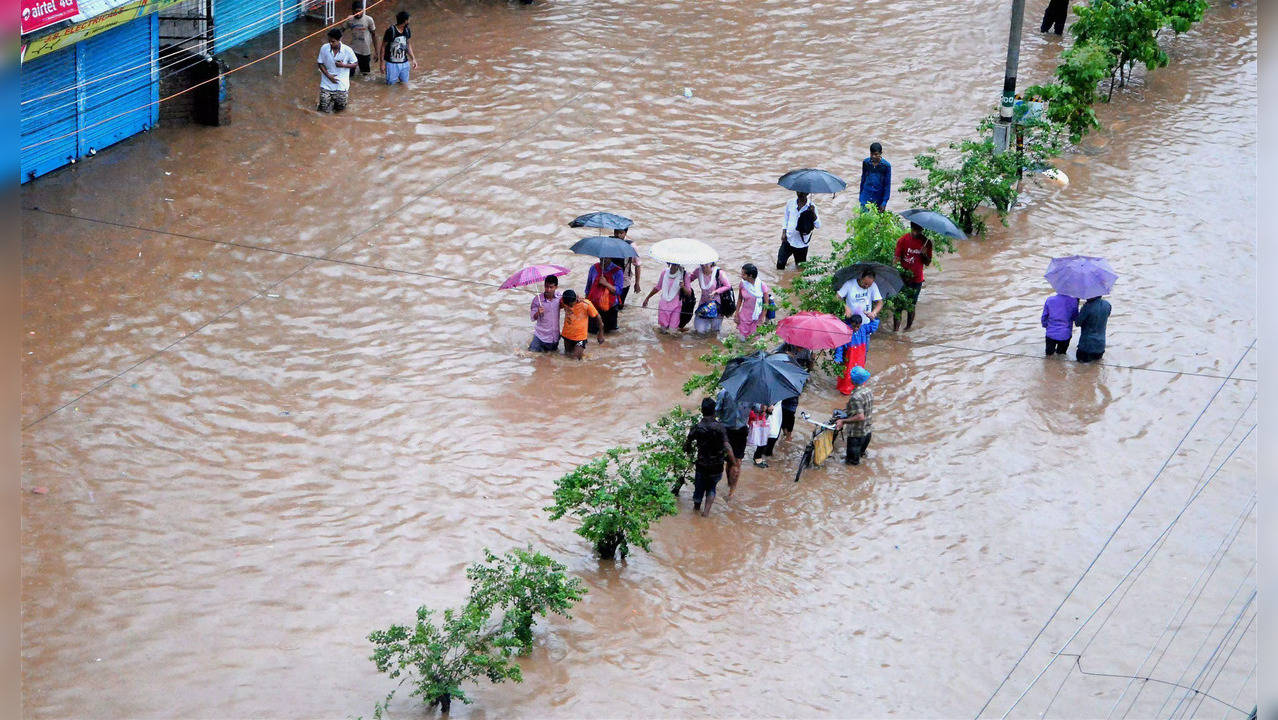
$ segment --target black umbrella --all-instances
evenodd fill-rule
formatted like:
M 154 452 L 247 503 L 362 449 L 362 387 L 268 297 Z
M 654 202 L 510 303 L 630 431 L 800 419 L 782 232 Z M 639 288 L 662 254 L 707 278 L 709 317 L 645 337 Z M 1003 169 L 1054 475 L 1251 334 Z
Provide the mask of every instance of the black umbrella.
M 881 263 L 873 262 L 864 262 L 850 265 L 840 269 L 833 275 L 833 284 L 836 290 L 840 288 L 850 280 L 859 279 L 864 270 L 869 269 L 875 271 L 875 282 L 881 294 L 885 299 L 899 293 L 904 285 L 904 280 L 897 269 Z
M 811 193 L 826 193 L 833 194 L 843 191 L 848 186 L 845 181 L 824 170 L 805 168 L 788 172 L 779 178 L 778 183 L 782 187 L 796 192 Z
M 903 218 L 928 230 L 956 239 L 966 239 L 967 235 L 953 222 L 947 217 L 939 213 L 919 208 L 914 208 L 899 213 Z
M 634 223 L 630 219 L 613 213 L 603 212 L 593 212 L 577 217 L 567 225 L 572 228 L 582 228 L 580 227 L 603 229 L 627 229 Z
M 638 258 L 638 254 L 630 243 L 625 240 L 609 236 L 592 236 L 580 240 L 571 247 L 572 252 L 596 257 L 620 259 L 631 257 Z
M 807 381 L 809 373 L 798 365 L 790 356 L 784 353 L 770 354 L 762 350 L 751 355 L 734 358 L 727 363 L 721 377 L 720 384 L 738 403 L 753 403 L 772 404 L 800 395 Z

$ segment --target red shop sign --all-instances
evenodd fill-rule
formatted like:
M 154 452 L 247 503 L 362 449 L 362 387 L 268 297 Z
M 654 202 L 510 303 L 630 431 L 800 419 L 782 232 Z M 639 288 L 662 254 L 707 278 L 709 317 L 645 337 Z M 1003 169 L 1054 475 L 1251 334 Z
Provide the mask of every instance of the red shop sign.
M 78 0 L 21 0 L 21 33 L 26 34 L 59 21 L 68 19 L 75 16 L 79 13 Z

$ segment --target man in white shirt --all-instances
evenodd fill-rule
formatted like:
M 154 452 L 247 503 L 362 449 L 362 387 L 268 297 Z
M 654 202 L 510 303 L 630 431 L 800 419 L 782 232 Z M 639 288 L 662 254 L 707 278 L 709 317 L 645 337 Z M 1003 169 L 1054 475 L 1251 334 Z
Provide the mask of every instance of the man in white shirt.
M 356 57 L 352 49 L 341 42 L 342 30 L 333 27 L 327 34 L 328 42 L 320 48 L 317 63 L 321 75 L 319 100 L 317 109 L 321 112 L 343 111 L 348 103 L 349 79 L 351 69 L 358 67 Z
M 796 192 L 796 199 L 789 201 L 786 206 L 780 247 L 778 252 L 777 269 L 784 270 L 791 255 L 794 256 L 796 268 L 806 261 L 812 232 L 821 225 L 815 205 L 808 201 L 808 193 Z
M 876 319 L 884 304 L 884 300 L 875 282 L 875 272 L 871 269 L 864 269 L 859 278 L 848 280 L 838 291 L 838 296 L 844 299 L 845 305 L 844 317 L 849 318 L 854 314 L 860 315 L 863 323 L 868 323 Z

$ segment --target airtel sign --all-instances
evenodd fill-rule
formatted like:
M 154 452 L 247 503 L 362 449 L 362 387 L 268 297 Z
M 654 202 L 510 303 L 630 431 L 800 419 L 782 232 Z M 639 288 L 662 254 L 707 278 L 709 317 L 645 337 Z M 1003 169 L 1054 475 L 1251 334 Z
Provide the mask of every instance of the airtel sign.
M 21 33 L 26 34 L 60 21 L 76 16 L 79 12 L 78 5 L 78 0 L 22 0 L 21 7 Z

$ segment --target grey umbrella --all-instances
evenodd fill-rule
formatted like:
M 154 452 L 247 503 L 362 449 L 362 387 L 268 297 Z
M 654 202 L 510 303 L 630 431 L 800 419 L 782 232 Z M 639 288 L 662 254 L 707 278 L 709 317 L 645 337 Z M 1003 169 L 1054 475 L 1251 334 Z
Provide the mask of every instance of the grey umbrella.
M 634 222 L 630 219 L 610 212 L 592 212 L 573 219 L 567 226 L 573 228 L 620 229 L 628 229 Z
M 875 270 L 875 283 L 878 287 L 880 293 L 885 299 L 899 293 L 904 285 L 904 280 L 897 269 L 881 263 L 873 262 L 863 262 L 847 266 L 837 271 L 833 277 L 833 285 L 836 290 L 842 287 L 848 280 L 859 279 L 865 269 Z
M 625 240 L 609 236 L 592 236 L 580 240 L 571 247 L 572 252 L 596 257 L 620 259 L 629 257 L 638 258 L 638 254 L 630 243 Z
M 826 171 L 812 168 L 805 168 L 788 172 L 779 178 L 778 183 L 782 187 L 797 192 L 810 193 L 835 194 L 846 189 L 848 183 Z
M 939 213 L 919 208 L 914 208 L 899 213 L 903 218 L 924 228 L 955 239 L 966 239 L 967 235 L 952 221 L 947 217 Z
M 785 353 L 769 354 L 763 350 L 750 355 L 734 358 L 727 362 L 719 383 L 737 402 L 771 404 L 797 396 L 801 393 L 810 374 Z

